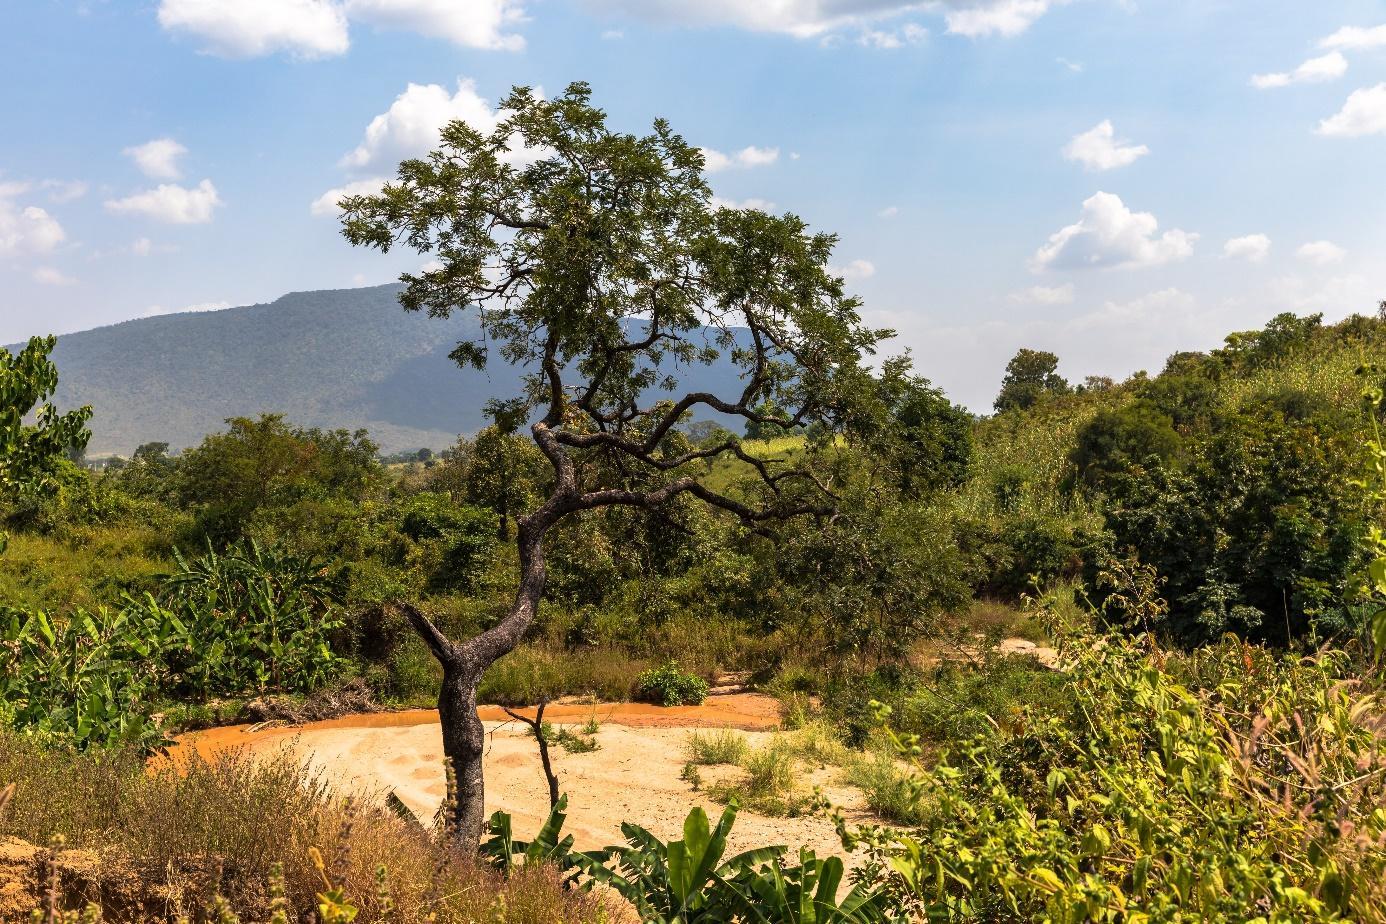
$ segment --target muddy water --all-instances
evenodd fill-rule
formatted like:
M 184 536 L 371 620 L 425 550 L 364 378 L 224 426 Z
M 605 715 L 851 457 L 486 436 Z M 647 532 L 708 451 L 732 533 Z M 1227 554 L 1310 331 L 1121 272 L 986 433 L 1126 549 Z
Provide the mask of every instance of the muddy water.
M 545 709 L 545 720 L 560 724 L 581 724 L 594 717 L 599 724 L 611 724 L 634 728 L 732 728 L 748 731 L 774 730 L 779 724 L 778 702 L 771 697 L 747 693 L 711 697 L 701 706 L 661 707 L 642 703 L 552 704 Z M 175 761 L 194 752 L 206 759 L 234 749 L 261 750 L 269 743 L 327 730 L 400 728 L 439 724 L 437 710 L 417 710 L 356 714 L 295 726 L 274 726 L 251 731 L 251 725 L 232 725 L 187 734 L 179 737 L 169 752 Z M 479 711 L 482 721 L 490 723 L 506 722 L 511 719 L 499 706 L 481 706 Z M 516 709 L 519 714 L 533 718 L 535 709 Z

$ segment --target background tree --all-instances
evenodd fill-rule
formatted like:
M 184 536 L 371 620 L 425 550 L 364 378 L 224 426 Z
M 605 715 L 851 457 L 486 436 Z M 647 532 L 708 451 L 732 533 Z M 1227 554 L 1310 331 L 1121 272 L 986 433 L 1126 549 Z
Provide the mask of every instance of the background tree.
M 1079 429 L 1070 460 L 1087 486 L 1101 488 L 1113 475 L 1127 471 L 1152 459 L 1167 463 L 1179 453 L 1182 444 L 1169 416 L 1145 401 L 1137 401 L 1123 408 L 1101 410 Z
M 508 613 L 498 624 L 465 641 L 452 640 L 412 605 L 404 610 L 444 669 L 439 699 L 445 753 L 455 770 L 458 789 L 452 824 L 463 849 L 475 850 L 483 819 L 483 726 L 476 712 L 477 686 L 486 668 L 517 645 L 534 618 L 545 584 L 545 535 L 566 516 L 613 506 L 653 509 L 688 494 L 752 524 L 826 509 L 826 485 L 809 470 L 807 453 L 794 465 L 754 458 L 734 439 L 693 449 L 675 428 L 690 410 L 701 409 L 789 428 L 835 417 L 871 391 L 860 358 L 883 335 L 860 324 L 858 305 L 826 267 L 836 238 L 813 233 L 795 216 L 712 207 L 701 153 L 659 120 L 643 138 L 612 131 L 580 82 L 550 101 L 518 87 L 501 104 L 507 117 L 487 136 L 459 121 L 444 127 L 440 151 L 400 164 L 396 180 L 377 195 L 344 199 L 344 234 L 352 243 L 388 251 L 401 244 L 431 255 L 437 268 L 402 276 L 401 306 L 445 318 L 461 310 L 477 312 L 484 341 L 460 343 L 451 356 L 459 363 L 482 367 L 493 344 L 503 360 L 529 369 L 522 406 L 538 410 L 529 432 L 553 471 L 548 498 L 518 520 L 519 585 Z M 673 400 L 655 400 L 651 392 L 677 390 L 680 370 L 721 359 L 737 365 L 743 380 L 738 394 L 686 393 Z M 741 499 L 711 491 L 693 472 L 710 458 L 734 456 L 762 480 L 760 497 Z M 516 165 L 514 151 L 528 155 L 530 162 Z
M 1000 391 L 994 403 L 995 410 L 999 413 L 1014 409 L 1026 409 L 1034 405 L 1040 398 L 1050 394 L 1065 394 L 1070 390 L 1068 382 L 1057 373 L 1058 357 L 1053 353 L 1023 348 L 1008 362 Z
M 875 455 L 890 466 L 895 487 L 905 495 L 916 497 L 927 492 L 959 486 L 966 479 L 971 456 L 973 416 L 963 408 L 955 405 L 926 379 L 913 374 L 910 359 L 908 355 L 886 359 L 876 382 L 878 404 L 868 441 L 879 450 Z
M 257 526 L 266 528 L 256 537 L 268 542 L 279 540 L 287 531 L 308 539 L 323 532 L 328 522 L 357 511 L 336 508 L 360 502 L 381 483 L 381 467 L 377 460 L 378 448 L 363 431 L 327 430 L 294 427 L 279 414 L 268 414 L 255 418 L 232 418 L 225 432 L 209 435 L 200 445 L 183 453 L 176 467 L 174 491 L 179 504 L 196 512 L 199 532 L 216 544 L 225 544 L 254 532 Z
M 53 477 L 58 464 L 74 450 L 83 451 L 91 435 L 86 426 L 92 412 L 88 406 L 60 415 L 48 401 L 57 389 L 58 370 L 49 357 L 56 344 L 56 338 L 35 337 L 16 355 L 0 347 L 0 502 L 8 503 L 48 492 L 55 487 Z M 0 532 L 0 553 L 5 549 L 6 537 Z

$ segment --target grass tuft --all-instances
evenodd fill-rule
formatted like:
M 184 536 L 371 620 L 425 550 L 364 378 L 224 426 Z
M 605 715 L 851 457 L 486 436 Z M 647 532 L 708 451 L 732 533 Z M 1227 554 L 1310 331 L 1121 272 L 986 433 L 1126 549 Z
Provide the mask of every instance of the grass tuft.
M 711 732 L 694 731 L 689 735 L 686 746 L 693 765 L 741 764 L 746 757 L 749 749 L 746 737 L 728 728 Z

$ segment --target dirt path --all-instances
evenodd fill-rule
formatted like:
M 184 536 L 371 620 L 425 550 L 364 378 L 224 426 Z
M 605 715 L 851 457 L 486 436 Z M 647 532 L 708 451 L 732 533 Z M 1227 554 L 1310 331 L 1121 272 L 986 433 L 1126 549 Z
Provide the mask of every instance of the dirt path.
M 663 839 L 680 837 L 682 821 L 693 805 L 702 804 L 713 817 L 722 809 L 681 779 L 689 728 L 741 728 L 752 747 L 766 744 L 779 724 L 776 701 L 753 693 L 711 697 L 704 706 L 664 708 L 636 704 L 550 705 L 544 717 L 556 725 L 585 723 L 594 713 L 601 727 L 594 752 L 571 754 L 557 746 L 551 751 L 562 790 L 570 796 L 566 832 L 574 835 L 579 850 L 621 843 L 620 822 L 639 823 Z M 420 817 L 429 820 L 445 796 L 441 736 L 436 711 L 418 711 L 351 716 L 302 726 L 253 730 L 247 725 L 184 735 L 171 755 L 175 760 L 191 751 L 209 758 L 238 748 L 254 756 L 285 748 L 313 763 L 329 781 L 346 790 L 364 790 L 382 795 L 392 790 Z M 482 711 L 488 733 L 486 811 L 509 811 L 519 837 L 531 837 L 548 813 L 547 792 L 532 735 L 499 711 Z M 772 818 L 741 812 L 728 848 L 735 851 L 770 844 L 811 847 L 821 855 L 842 853 L 832 823 L 826 817 Z M 805 772 L 804 786 L 822 785 L 833 803 L 843 805 L 850 817 L 865 818 L 859 793 L 836 783 L 834 770 Z

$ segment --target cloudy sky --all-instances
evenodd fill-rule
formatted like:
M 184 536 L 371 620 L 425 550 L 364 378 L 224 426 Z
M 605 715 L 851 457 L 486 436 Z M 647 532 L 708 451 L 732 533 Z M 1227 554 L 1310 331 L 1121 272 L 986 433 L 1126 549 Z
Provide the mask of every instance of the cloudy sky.
M 429 150 L 443 121 L 493 124 L 495 101 L 516 83 L 554 90 L 585 79 L 617 128 L 639 132 L 659 115 L 705 151 L 719 199 L 797 213 L 842 237 L 835 265 L 866 302 L 870 321 L 895 328 L 925 374 L 976 410 L 989 406 L 1006 359 L 1021 345 L 1056 350 L 1070 378 L 1157 368 L 1170 351 L 1214 347 L 1227 331 L 1257 326 L 1279 311 L 1370 312 L 1386 294 L 1386 2 L 1378 0 L 389 0 L 0 0 L 0 324 L 0 343 L 159 313 L 269 301 L 287 291 L 383 283 L 421 261 L 354 250 L 339 236 L 332 203 L 341 190 L 372 189 L 403 158 Z

